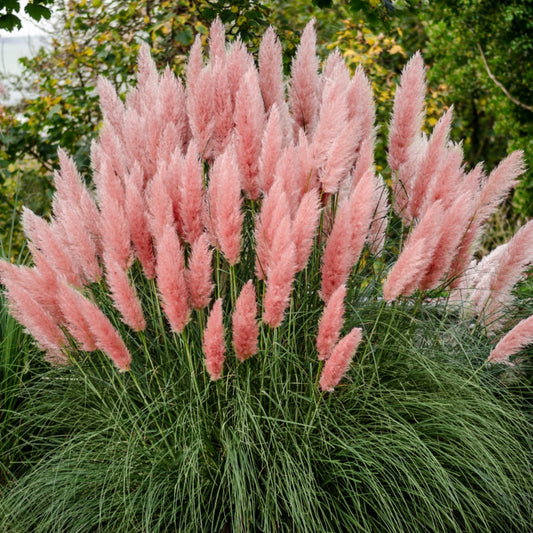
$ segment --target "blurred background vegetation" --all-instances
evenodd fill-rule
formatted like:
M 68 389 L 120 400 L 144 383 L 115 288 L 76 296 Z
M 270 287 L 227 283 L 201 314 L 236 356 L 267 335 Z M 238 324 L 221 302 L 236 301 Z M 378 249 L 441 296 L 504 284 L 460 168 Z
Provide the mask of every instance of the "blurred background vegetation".
M 483 159 L 489 171 L 512 149 L 524 149 L 529 168 L 504 216 L 495 226 L 495 242 L 506 237 L 506 228 L 533 214 L 533 39 L 533 0 L 497 2 L 490 0 L 358 0 L 342 1 L 322 0 L 252 1 L 88 0 L 30 0 L 25 13 L 35 19 L 51 18 L 50 44 L 31 58 L 24 58 L 21 76 L 0 80 L 7 89 L 12 87 L 25 96 L 16 104 L 0 108 L 0 235 L 5 243 L 11 231 L 12 214 L 25 204 L 39 214 L 46 214 L 51 203 L 53 170 L 56 166 L 58 146 L 73 155 L 86 178 L 90 180 L 89 147 L 102 122 L 95 87 L 98 74 L 108 77 L 122 95 L 134 80 L 139 43 L 148 42 L 159 68 L 169 64 L 178 73 L 183 70 L 188 50 L 198 32 L 206 39 L 209 25 L 219 15 L 232 36 L 240 35 L 252 51 L 257 51 L 262 33 L 270 25 L 275 26 L 284 48 L 287 68 L 304 26 L 311 17 L 316 17 L 321 55 L 338 46 L 352 69 L 361 63 L 373 83 L 377 105 L 378 142 L 376 155 L 378 172 L 385 168 L 384 142 L 396 83 L 403 67 L 415 50 L 421 50 L 429 70 L 427 125 L 429 129 L 450 104 L 456 108 L 453 140 L 463 139 L 466 158 L 471 165 Z M 0 28 L 15 29 L 21 7 L 16 0 L 0 0 Z M 16 228 L 14 254 L 22 242 L 21 229 Z

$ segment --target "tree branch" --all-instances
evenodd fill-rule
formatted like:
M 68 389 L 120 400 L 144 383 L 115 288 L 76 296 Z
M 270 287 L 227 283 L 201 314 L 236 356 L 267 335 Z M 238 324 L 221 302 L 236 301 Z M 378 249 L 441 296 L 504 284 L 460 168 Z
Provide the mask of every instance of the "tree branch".
M 525 104 L 513 97 L 500 81 L 499 82 L 491 71 L 488 64 L 481 45 L 477 43 L 478 48 L 486 70 L 489 77 L 503 92 L 514 104 L 519 106 L 533 113 L 533 107 Z

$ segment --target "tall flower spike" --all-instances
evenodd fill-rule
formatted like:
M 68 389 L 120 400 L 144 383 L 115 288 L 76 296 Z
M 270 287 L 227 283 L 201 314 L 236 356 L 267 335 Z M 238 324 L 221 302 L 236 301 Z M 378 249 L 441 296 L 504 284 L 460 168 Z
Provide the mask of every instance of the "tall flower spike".
M 166 225 L 163 230 L 161 238 L 157 240 L 156 255 L 156 277 L 158 289 L 162 300 L 162 306 L 173 332 L 181 333 L 190 319 L 190 311 L 188 301 L 188 294 L 185 276 L 185 270 L 183 250 L 175 230 L 172 226 Z
M 318 333 L 316 341 L 318 352 L 318 360 L 325 360 L 329 358 L 338 339 L 343 325 L 344 307 L 344 300 L 346 296 L 346 287 L 344 284 L 335 290 L 324 309 L 319 325 Z
M 230 265 L 235 265 L 240 259 L 241 233 L 244 215 L 241 209 L 241 191 L 239 169 L 234 150 L 230 144 L 226 151 L 216 159 L 210 171 L 210 179 L 208 193 L 209 214 L 217 246 L 220 250 Z
M 332 392 L 346 373 L 362 338 L 362 332 L 361 328 L 353 328 L 350 332 L 338 342 L 330 356 L 325 363 L 321 374 L 319 382 L 321 390 L 325 391 Z
M 225 356 L 225 346 L 223 322 L 222 304 L 222 300 L 220 297 L 214 304 L 209 315 L 204 333 L 203 342 L 203 348 L 207 370 L 212 380 L 215 381 L 221 377 Z
M 235 304 L 235 310 L 232 316 L 232 330 L 233 344 L 237 358 L 241 361 L 243 361 L 252 356 L 257 352 L 259 329 L 256 320 L 257 312 L 256 293 L 253 283 L 250 279 L 243 287 Z
M 304 194 L 296 212 L 292 225 L 292 235 L 296 248 L 296 268 L 298 272 L 306 266 L 312 251 L 314 240 L 320 217 L 321 209 L 318 189 L 315 188 Z
M 212 279 L 212 252 L 209 247 L 208 236 L 204 233 L 198 237 L 191 247 L 191 251 L 188 262 L 188 267 L 185 273 L 185 277 L 187 284 L 191 306 L 196 309 L 201 309 L 205 307 L 209 304 L 214 287 Z
M 269 27 L 263 35 L 260 46 L 258 59 L 259 67 L 259 81 L 262 94 L 266 109 L 269 110 L 274 105 L 282 105 L 285 101 L 285 90 L 283 78 L 283 72 L 282 49 L 281 44 L 273 28 Z
M 531 316 L 521 321 L 502 338 L 491 352 L 488 361 L 491 363 L 501 363 L 511 365 L 509 358 L 523 348 L 533 342 L 533 316 Z

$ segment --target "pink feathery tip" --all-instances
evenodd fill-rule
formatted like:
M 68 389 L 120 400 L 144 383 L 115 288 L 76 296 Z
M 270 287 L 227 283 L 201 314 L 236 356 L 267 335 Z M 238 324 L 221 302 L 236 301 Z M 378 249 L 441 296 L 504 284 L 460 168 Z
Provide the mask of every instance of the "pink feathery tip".
M 242 186 L 248 197 L 255 200 L 260 196 L 260 186 L 258 177 L 259 167 L 259 159 L 261 152 L 261 142 L 265 126 L 265 109 L 259 85 L 259 80 L 256 68 L 247 70 L 236 95 L 234 120 L 235 124 L 235 149 L 239 166 L 241 172 Z
M 313 133 L 318 119 L 320 81 L 318 72 L 319 62 L 316 53 L 316 33 L 314 27 L 315 20 L 313 20 L 306 25 L 304 30 L 291 67 L 291 79 L 289 87 L 289 98 L 292 115 L 297 125 L 304 128 L 306 132 Z
M 24 206 L 22 216 L 22 222 L 25 236 L 35 248 L 43 254 L 53 267 L 56 272 L 64 276 L 70 284 L 79 287 L 83 286 L 82 276 L 79 267 L 65 248 L 64 242 L 60 240 L 52 225 L 47 223 L 43 218 L 36 215 L 30 210 Z
M 63 282 L 58 285 L 58 300 L 64 319 L 65 324 L 69 332 L 79 344 L 81 349 L 88 352 L 95 351 L 97 348 L 95 337 L 90 328 L 89 324 L 78 303 L 78 299 L 82 297 L 75 289 Z
M 417 289 L 424 278 L 434 258 L 442 230 L 445 212 L 441 202 L 436 202 L 426 213 L 422 219 L 409 236 L 396 262 L 390 272 L 383 286 L 383 292 L 385 300 L 390 301 L 397 299 L 400 295 L 409 296 Z
M 243 287 L 235 304 L 235 310 L 232 316 L 232 331 L 233 343 L 236 355 L 239 360 L 243 361 L 252 356 L 257 352 L 259 329 L 256 319 L 257 313 L 256 291 L 251 279 Z
M 419 218 L 421 214 L 421 210 L 429 194 L 438 182 L 443 181 L 448 177 L 442 175 L 442 168 L 446 160 L 447 154 L 447 148 L 453 112 L 453 108 L 450 108 L 440 119 L 437 123 L 430 138 L 414 179 L 409 205 L 410 213 L 413 218 Z
M 232 138 L 234 123 L 235 99 L 235 93 L 230 84 L 230 72 L 229 74 L 227 63 L 221 59 L 217 59 L 211 66 L 212 83 L 216 88 L 214 92 L 213 113 L 214 126 L 208 149 L 204 156 L 209 159 L 212 159 L 224 152 Z
M 95 304 L 84 297 L 75 290 L 74 294 L 79 311 L 84 317 L 94 338 L 95 345 L 109 357 L 120 371 L 129 371 L 131 362 L 131 355 L 118 332 L 104 314 Z
M 473 215 L 473 200 L 470 194 L 466 193 L 459 196 L 449 209 L 447 209 L 444 215 L 442 230 L 433 259 L 424 278 L 420 284 L 420 288 L 424 290 L 429 289 L 434 289 L 443 281 L 446 274 L 450 269 L 454 257 L 466 232 L 470 221 Z
M 362 332 L 361 328 L 353 328 L 348 334 L 339 341 L 333 350 L 330 357 L 325 362 L 320 378 L 319 383 L 321 390 L 325 391 L 332 392 L 346 373 L 358 347 L 362 338 Z
M 113 199 L 109 198 L 104 201 L 105 207 L 102 207 L 100 223 L 103 252 L 111 256 L 122 268 L 126 268 L 130 265 L 131 259 L 131 240 L 130 229 L 124 207 Z
M 359 64 L 351 81 L 347 96 L 348 108 L 348 120 L 356 119 L 360 125 L 360 138 L 365 139 L 374 137 L 375 109 L 372 86 L 362 67 Z
M 188 303 L 189 298 L 185 276 L 185 267 L 183 250 L 176 232 L 172 226 L 168 225 L 163 230 L 161 238 L 157 240 L 156 251 L 156 277 L 158 289 L 161 296 L 162 306 L 173 332 L 181 333 L 190 319 L 190 309 Z
M 130 284 L 127 273 L 113 258 L 104 254 L 104 262 L 106 270 L 106 278 L 113 302 L 115 306 L 121 314 L 123 322 L 129 326 L 135 331 L 143 331 L 146 327 L 146 323 L 138 297 L 134 286 Z
M 262 95 L 267 111 L 275 104 L 280 105 L 285 101 L 285 89 L 283 77 L 283 72 L 282 49 L 281 44 L 273 28 L 269 27 L 263 35 L 259 50 L 259 56 L 258 60 L 259 66 L 259 81 Z
M 263 193 L 268 193 L 273 183 L 276 165 L 281 156 L 283 144 L 283 132 L 277 104 L 272 105 L 261 142 L 261 150 L 259 160 L 259 185 Z
M 195 39 L 190 51 L 186 68 L 186 95 L 188 96 L 198 81 L 198 79 L 203 68 L 202 40 L 200 35 L 198 34 Z
M 324 309 L 319 325 L 318 333 L 316 341 L 318 352 L 318 360 L 325 360 L 329 358 L 337 341 L 338 341 L 343 324 L 344 309 L 344 300 L 346 296 L 346 287 L 344 284 L 335 290 Z
M 226 53 L 225 44 L 225 29 L 221 20 L 218 16 L 212 23 L 210 27 L 209 38 L 209 45 L 210 61 L 212 62 L 216 59 L 220 59 L 224 57 Z
M 321 272 L 321 287 L 319 295 L 326 304 L 337 288 L 346 282 L 353 266 L 353 256 L 348 243 L 351 243 L 353 235 L 352 230 L 351 201 L 347 200 L 341 205 L 336 214 L 331 231 L 325 246 L 322 257 Z
M 301 202 L 296 212 L 292 225 L 292 237 L 296 247 L 296 268 L 298 272 L 306 266 L 312 251 L 315 237 L 320 217 L 321 209 L 319 191 L 315 188 L 304 194 Z
M 172 201 L 172 199 L 169 193 L 165 178 L 167 169 L 160 169 L 149 183 L 146 190 L 146 201 L 149 211 L 149 217 L 148 217 L 151 233 L 156 241 L 160 238 L 165 230 L 166 226 L 174 226 L 175 222 Z
M 531 316 L 521 321 L 502 338 L 491 352 L 488 361 L 491 363 L 499 363 L 511 365 L 513 364 L 509 361 L 509 357 L 517 353 L 523 348 L 533 342 L 533 316 Z
M 271 258 L 267 272 L 266 290 L 263 305 L 264 309 L 263 314 L 263 322 L 273 328 L 277 327 L 282 323 L 285 311 L 290 303 L 290 299 L 294 277 L 296 273 L 296 248 L 291 237 L 291 225 L 290 218 L 287 214 L 278 226 L 271 251 Z
M 517 179 L 525 170 L 524 156 L 522 151 L 515 151 L 501 161 L 499 165 L 492 171 L 482 187 L 478 197 L 476 208 L 477 214 L 477 218 L 482 222 L 486 221 L 496 210 L 502 201 L 506 198 L 510 191 L 517 183 Z
M 187 153 L 184 162 L 183 171 L 179 185 L 179 210 L 183 225 L 183 232 L 185 240 L 191 244 L 197 240 L 202 235 L 204 228 L 202 214 L 205 201 L 205 193 L 203 181 L 203 172 L 202 165 L 195 142 L 191 142 L 188 147 Z
M 124 105 L 122 101 L 118 96 L 114 87 L 109 80 L 99 75 L 97 82 L 97 90 L 99 97 L 100 107 L 105 118 L 117 132 L 121 132 L 123 127 L 124 111 Z
M 240 255 L 242 225 L 244 217 L 241 207 L 242 200 L 239 169 L 235 153 L 231 145 L 224 153 L 216 159 L 210 170 L 210 179 L 208 193 L 209 214 L 217 245 L 230 265 L 234 265 L 239 261 Z
M 248 52 L 244 43 L 238 38 L 230 45 L 225 68 L 228 80 L 229 90 L 232 96 L 232 100 L 238 91 L 246 72 L 251 69 L 256 69 L 254 57 Z
M 425 73 L 425 68 L 421 54 L 417 52 L 408 63 L 404 69 L 395 96 L 389 136 L 389 146 L 388 161 L 392 171 L 397 172 L 402 164 L 408 160 L 408 147 L 420 133 L 425 114 L 424 103 L 426 90 Z
M 512 300 L 512 290 L 523 274 L 527 266 L 533 262 L 533 220 L 530 220 L 527 224 L 520 228 L 507 244 L 504 252 L 501 256 L 490 278 L 490 286 L 489 286 L 491 297 L 487 313 L 496 316 L 501 313 L 505 305 Z
M 158 74 L 156 65 L 151 56 L 149 44 L 143 42 L 139 48 L 138 57 L 138 69 L 137 73 L 138 87 L 144 92 L 143 90 L 148 87 L 153 90 L 157 87 Z
M 186 100 L 187 112 L 191 133 L 200 153 L 204 159 L 208 157 L 210 146 L 210 141 L 213 135 L 215 124 L 214 108 L 216 91 L 215 90 L 215 82 L 212 71 L 207 69 L 202 69 L 198 74 L 198 76 L 193 85 L 187 87 L 187 96 Z
M 222 305 L 222 299 L 220 298 L 215 302 L 209 315 L 204 333 L 203 342 L 203 348 L 207 370 L 212 380 L 215 381 L 221 377 L 225 356 L 225 348 Z
M 352 167 L 353 167 L 357 147 L 360 143 L 360 129 L 358 121 L 354 119 L 346 123 L 344 127 L 335 138 L 327 154 L 327 158 L 320 179 L 323 191 L 328 194 L 335 194 L 338 190 L 343 180 L 347 178 Z
M 27 289 L 20 284 L 17 267 L 5 261 L 0 261 L 0 279 L 7 289 L 7 297 L 9 304 L 9 308 L 14 318 L 24 326 L 31 334 L 35 339 L 41 349 L 46 350 L 52 350 L 60 352 L 61 348 L 68 344 L 64 335 L 56 321 L 45 308 L 34 300 Z
M 167 66 L 161 79 L 159 89 L 162 115 L 166 118 L 167 126 L 174 125 L 176 129 L 176 145 L 182 152 L 188 141 L 189 134 L 188 121 L 186 111 L 186 100 L 185 90 L 182 81 L 174 75 L 168 66 Z
M 262 204 L 260 214 L 256 217 L 255 230 L 256 256 L 256 274 L 259 279 L 265 279 L 271 260 L 271 256 L 274 239 L 279 224 L 289 211 L 289 204 L 283 186 L 282 179 L 276 179 L 274 184 L 264 198 Z
M 126 202 L 125 207 L 127 220 L 131 231 L 131 238 L 136 256 L 141 262 L 145 276 L 149 279 L 153 279 L 155 275 L 155 258 L 152 243 L 152 238 L 149 229 L 147 214 L 147 208 L 145 198 L 140 188 L 142 181 L 142 171 L 137 163 L 133 168 L 129 179 L 126 179 Z M 133 177 L 134 172 L 138 178 Z
M 191 306 L 196 309 L 201 309 L 207 307 L 211 298 L 214 287 L 212 279 L 212 252 L 209 243 L 207 234 L 203 233 L 193 242 L 188 262 L 188 268 L 185 273 Z

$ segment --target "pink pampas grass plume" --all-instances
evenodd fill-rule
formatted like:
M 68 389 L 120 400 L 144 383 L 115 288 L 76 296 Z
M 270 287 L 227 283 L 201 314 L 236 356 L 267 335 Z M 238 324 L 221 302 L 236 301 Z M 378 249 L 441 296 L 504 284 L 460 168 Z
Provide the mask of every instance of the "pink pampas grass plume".
M 205 202 L 205 194 L 203 182 L 203 171 L 196 144 L 192 141 L 189 145 L 184 161 L 181 178 L 179 181 L 179 211 L 183 226 L 183 231 L 184 239 L 190 244 L 196 241 L 202 234 L 204 229 L 202 215 Z
M 114 328 L 109 320 L 97 306 L 76 291 L 73 292 L 79 311 L 84 317 L 94 338 L 94 344 L 109 357 L 120 371 L 129 371 L 131 362 L 131 356 L 118 331 Z
M 263 134 L 261 142 L 261 150 L 259 160 L 259 175 L 258 177 L 259 185 L 263 193 L 268 193 L 273 183 L 277 163 L 281 156 L 283 145 L 283 132 L 277 104 L 273 104 L 270 110 L 269 116 Z
M 190 313 L 188 302 L 189 297 L 186 283 L 184 257 L 183 250 L 175 230 L 172 226 L 166 224 L 156 246 L 156 275 L 157 285 L 162 301 L 162 306 L 173 332 L 181 333 L 189 321 Z
M 505 158 L 499 164 L 490 174 L 483 184 L 476 204 L 477 218 L 483 223 L 492 215 L 500 204 L 507 196 L 509 192 L 517 183 L 517 179 L 525 170 L 524 156 L 522 151 L 515 151 Z
M 318 360 L 325 360 L 329 358 L 337 341 L 338 341 L 343 324 L 344 309 L 344 300 L 346 296 L 346 286 L 343 284 L 334 291 L 325 307 L 319 323 L 318 333 L 316 341 L 318 352 Z
M 201 309 L 208 306 L 214 287 L 212 279 L 212 252 L 210 248 L 207 235 L 203 232 L 194 242 L 191 247 L 191 251 L 188 262 L 188 266 L 185 275 L 191 306 L 196 309 Z
M 330 356 L 325 363 L 321 374 L 319 383 L 322 391 L 332 392 L 346 373 L 360 342 L 362 338 L 362 332 L 361 328 L 353 328 L 350 332 L 337 343 Z
M 194 42 L 190 50 L 186 67 L 186 96 L 188 96 L 198 82 L 199 77 L 203 67 L 203 50 L 201 37 L 198 33 L 195 38 Z
M 217 246 L 220 250 L 230 265 L 235 265 L 240 259 L 241 232 L 244 215 L 241 209 L 242 200 L 241 195 L 240 175 L 236 155 L 231 145 L 224 153 L 216 159 L 210 170 L 210 180 L 208 190 L 208 198 L 209 216 Z
M 235 98 L 235 112 L 234 116 L 235 128 L 235 150 L 241 174 L 242 188 L 250 199 L 257 199 L 260 193 L 260 185 L 258 177 L 259 169 L 259 159 L 261 152 L 261 142 L 265 126 L 265 109 L 259 86 L 259 79 L 255 67 L 249 69 L 242 80 Z
M 259 50 L 258 65 L 259 63 L 259 81 L 262 95 L 267 111 L 274 105 L 282 106 L 285 101 L 285 89 L 283 77 L 283 70 L 282 49 L 281 44 L 273 28 L 269 27 L 263 35 Z
M 223 59 L 226 53 L 225 42 L 225 29 L 223 24 L 219 17 L 216 17 L 212 23 L 210 27 L 209 36 L 209 58 L 212 63 L 216 59 Z
M 151 233 L 156 242 L 160 239 L 165 230 L 166 226 L 175 226 L 175 222 L 172 199 L 167 186 L 167 177 L 168 168 L 164 164 L 158 171 L 148 184 L 145 192 L 147 205 L 149 210 L 148 220 Z
M 291 112 L 297 126 L 304 128 L 307 133 L 313 133 L 318 119 L 319 105 L 319 95 L 320 83 L 318 71 L 319 63 L 316 53 L 316 33 L 314 27 L 315 21 L 313 20 L 306 25 L 304 30 L 291 67 L 291 78 L 289 88 L 289 99 Z
M 27 208 L 23 208 L 22 217 L 22 222 L 24 233 L 27 238 L 37 251 L 43 254 L 57 273 L 65 276 L 68 283 L 74 286 L 79 287 L 83 286 L 82 276 L 79 267 L 65 248 L 64 243 L 59 238 L 53 226 Z
M 390 301 L 397 299 L 400 295 L 409 296 L 418 288 L 432 262 L 442 229 L 445 214 L 442 204 L 439 200 L 428 210 L 422 219 L 409 236 L 395 264 L 392 268 L 383 286 L 383 293 L 385 300 Z
M 373 95 L 372 86 L 362 67 L 358 65 L 353 76 L 347 93 L 348 115 L 347 119 L 350 121 L 355 118 L 360 125 L 360 139 L 373 139 L 374 135 L 375 112 L 375 105 Z
M 112 257 L 104 255 L 104 262 L 106 270 L 106 280 L 111 293 L 111 297 L 116 308 L 121 313 L 123 322 L 137 332 L 142 331 L 146 328 L 146 323 L 138 297 L 134 286 L 130 284 L 127 273 Z
M 125 210 L 131 234 L 131 239 L 135 253 L 142 265 L 145 276 L 149 279 L 153 279 L 155 275 L 155 258 L 153 250 L 152 239 L 149 228 L 147 213 L 148 210 L 145 197 L 142 191 L 142 182 L 143 180 L 142 171 L 138 163 L 135 163 L 131 173 L 125 181 L 126 194 L 125 203 Z
M 235 304 L 235 310 L 232 316 L 232 330 L 233 344 L 236 356 L 242 362 L 256 353 L 258 344 L 259 328 L 256 320 L 257 312 L 256 292 L 252 281 L 250 279 L 243 287 Z
M 529 344 L 533 343 L 533 316 L 531 316 L 521 321 L 502 338 L 491 352 L 488 358 L 488 362 L 492 363 L 513 364 L 509 361 L 509 357 L 515 354 Z
M 424 101 L 426 92 L 425 69 L 421 54 L 417 52 L 406 65 L 402 73 L 400 84 L 397 88 L 394 101 L 393 111 L 389 133 L 388 161 L 393 172 L 397 172 L 402 164 L 408 160 L 408 147 L 420 133 L 425 115 Z
M 296 272 L 296 248 L 291 236 L 291 223 L 290 218 L 287 214 L 280 222 L 277 228 L 272 247 L 270 260 L 266 275 L 267 273 L 266 289 L 263 302 L 263 322 L 273 328 L 277 327 L 282 323 L 287 306 L 289 305 L 292 286 Z
M 187 114 L 192 135 L 203 158 L 207 157 L 209 153 L 208 146 L 214 132 L 215 124 L 214 104 L 215 100 L 215 86 L 212 71 L 204 68 L 199 72 L 198 76 L 193 85 L 187 87 L 187 96 L 186 100 L 187 108 Z
M 7 290 L 7 297 L 10 310 L 14 318 L 24 326 L 35 339 L 40 348 L 55 355 L 63 360 L 57 362 L 66 362 L 66 357 L 62 355 L 61 349 L 68 344 L 67 340 L 53 316 L 41 305 L 32 298 L 29 290 L 22 286 L 17 278 L 17 267 L 4 261 L 0 261 L 0 280 L 5 286 Z
M 296 248 L 296 270 L 299 271 L 305 268 L 312 251 L 315 236 L 320 218 L 321 208 L 318 189 L 315 188 L 304 194 L 296 213 L 292 225 L 292 238 Z
M 99 76 L 97 80 L 97 89 L 100 107 L 105 120 L 107 120 L 112 127 L 114 131 L 120 134 L 122 131 L 124 123 L 124 104 L 117 94 L 115 89 L 111 82 L 102 76 Z
M 202 344 L 205 357 L 206 368 L 212 380 L 215 381 L 221 377 L 225 356 L 225 347 L 223 321 L 222 304 L 222 299 L 218 298 L 214 304 L 208 317 Z

